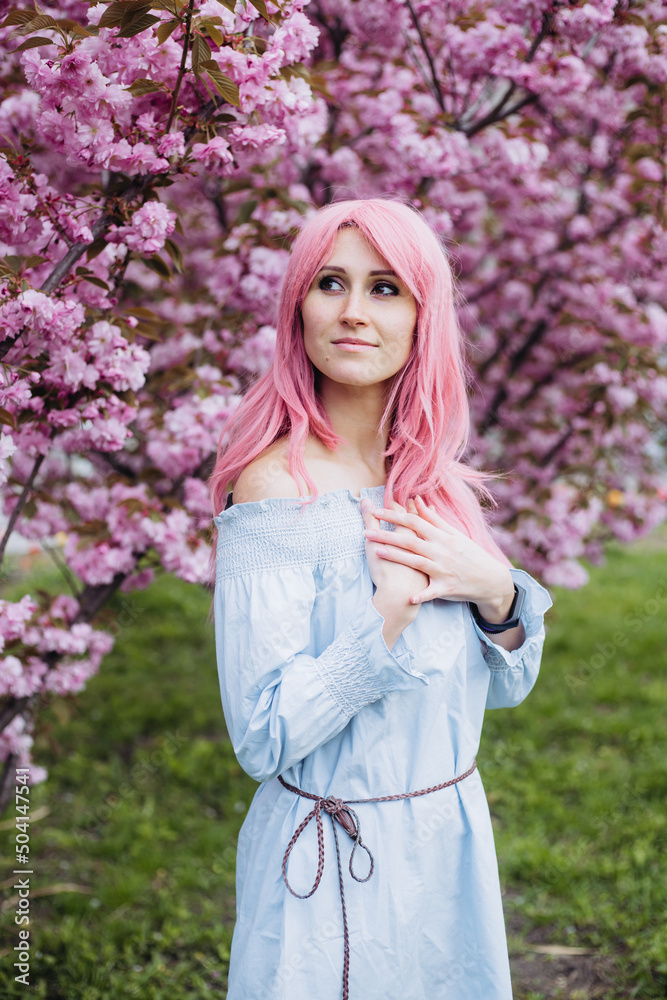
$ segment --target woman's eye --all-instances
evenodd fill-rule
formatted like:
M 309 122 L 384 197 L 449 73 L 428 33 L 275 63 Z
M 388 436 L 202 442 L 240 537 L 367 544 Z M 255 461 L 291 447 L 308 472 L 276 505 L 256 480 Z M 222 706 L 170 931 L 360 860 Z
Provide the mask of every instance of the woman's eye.
M 342 286 L 338 279 L 333 276 L 325 276 L 320 279 L 317 287 L 326 291 L 333 291 L 340 290 Z
M 399 295 L 399 289 L 391 283 L 386 281 L 381 281 L 374 286 L 373 291 L 383 297 L 390 295 Z

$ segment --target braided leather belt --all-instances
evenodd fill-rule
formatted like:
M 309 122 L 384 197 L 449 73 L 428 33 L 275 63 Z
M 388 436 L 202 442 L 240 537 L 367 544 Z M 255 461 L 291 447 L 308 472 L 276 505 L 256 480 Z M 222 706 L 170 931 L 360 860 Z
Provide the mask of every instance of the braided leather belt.
M 344 954 L 342 988 L 342 1000 L 349 1000 L 349 937 L 346 912 L 340 850 L 336 826 L 336 820 L 354 841 L 349 861 L 350 876 L 359 882 L 367 882 L 373 874 L 374 860 L 369 848 L 362 842 L 359 816 L 350 806 L 360 803 L 395 801 L 425 795 L 451 786 L 471 775 L 478 765 L 475 758 L 471 767 L 464 773 L 444 783 L 416 791 L 372 798 L 345 801 L 332 797 L 325 798 L 305 791 L 289 784 L 279 775 L 277 780 L 289 791 L 314 801 L 315 805 L 299 825 L 289 843 L 283 858 L 282 873 L 287 889 L 295 896 L 302 899 L 308 898 L 317 890 L 322 877 L 324 865 L 324 846 L 322 810 L 329 814 L 331 818 L 336 850 L 344 937 Z M 287 866 L 291 852 L 302 832 L 314 817 L 316 821 L 318 842 L 318 865 L 314 883 L 310 891 L 304 894 L 296 893 L 290 885 L 287 876 Z M 353 869 L 353 859 L 357 846 L 367 852 L 370 863 L 369 873 L 363 878 L 356 875 Z

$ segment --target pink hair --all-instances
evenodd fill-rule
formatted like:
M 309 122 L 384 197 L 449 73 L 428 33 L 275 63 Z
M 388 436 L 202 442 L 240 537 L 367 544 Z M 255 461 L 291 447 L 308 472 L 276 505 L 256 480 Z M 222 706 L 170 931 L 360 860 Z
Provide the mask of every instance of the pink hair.
M 390 428 L 385 456 L 389 459 L 384 501 L 386 507 L 394 497 L 402 506 L 417 493 L 443 517 L 507 566 L 512 565 L 493 538 L 474 488 L 490 502 L 496 504 L 484 482 L 498 475 L 474 469 L 460 461 L 469 441 L 470 419 L 467 392 L 470 376 L 462 355 L 462 337 L 456 320 L 453 280 L 446 254 L 437 236 L 415 208 L 391 199 L 341 201 L 322 208 L 308 221 L 295 241 L 282 286 L 278 311 L 275 353 L 272 368 L 250 387 L 221 432 L 215 468 L 208 482 L 214 515 L 221 511 L 229 489 L 244 467 L 279 438 L 289 433 L 288 464 L 292 478 L 303 477 L 313 497 L 303 504 L 315 502 L 318 492 L 303 463 L 304 445 L 310 433 L 334 451 L 344 439 L 335 433 L 315 389 L 315 371 L 304 349 L 300 309 L 315 275 L 331 256 L 339 230 L 346 225 L 354 225 L 403 280 L 417 301 L 417 331 L 408 360 L 395 378 L 381 422 Z M 210 568 L 213 582 L 217 536 L 215 532 Z

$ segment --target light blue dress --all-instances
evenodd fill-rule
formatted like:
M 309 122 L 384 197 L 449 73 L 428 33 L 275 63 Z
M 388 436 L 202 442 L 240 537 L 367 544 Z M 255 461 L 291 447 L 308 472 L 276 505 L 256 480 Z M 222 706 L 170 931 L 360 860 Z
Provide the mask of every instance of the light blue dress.
M 320 886 L 307 900 L 291 895 L 282 878 L 283 855 L 294 833 L 315 803 L 284 788 L 276 777 L 314 794 L 349 800 L 397 794 L 438 785 L 469 769 L 477 753 L 485 708 L 517 706 L 530 692 L 538 673 L 545 635 L 543 616 L 552 603 L 548 592 L 523 570 L 510 571 L 527 592 L 521 617 L 527 637 L 521 647 L 508 653 L 475 625 L 467 603 L 437 599 L 424 603 L 390 651 L 382 635 L 383 618 L 371 602 L 375 590 L 366 561 L 360 500 L 366 496 L 382 507 L 384 486 L 363 489 L 358 499 L 347 488 L 325 493 L 305 509 L 295 498 L 273 498 L 230 506 L 214 519 L 218 529 L 217 570 L 214 601 L 217 657 L 223 712 L 235 753 L 243 769 L 260 783 L 238 837 L 236 882 L 237 914 L 230 959 L 228 1000 L 341 1000 L 344 932 L 331 816 L 323 813 L 325 864 Z M 375 858 L 373 877 L 363 883 L 352 880 L 347 865 L 353 840 L 338 826 L 350 943 L 349 998 L 359 1000 L 512 1000 L 509 964 L 492 827 L 480 771 L 451 787 L 413 799 L 355 805 L 363 840 Z M 293 890 L 304 895 L 312 888 L 319 860 L 315 820 L 304 829 L 289 858 L 288 877 Z M 357 849 L 354 872 L 362 877 L 369 871 L 366 854 Z

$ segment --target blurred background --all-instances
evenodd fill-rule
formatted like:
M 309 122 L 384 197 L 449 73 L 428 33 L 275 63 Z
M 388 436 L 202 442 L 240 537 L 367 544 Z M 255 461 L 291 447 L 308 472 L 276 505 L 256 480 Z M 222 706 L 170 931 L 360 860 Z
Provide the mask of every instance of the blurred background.
M 39 717 L 33 753 L 48 770 L 48 780 L 31 791 L 31 847 L 37 876 L 31 898 L 37 948 L 32 957 L 33 994 L 52 1000 L 115 1000 L 119 997 L 180 1000 L 224 996 L 234 913 L 235 840 L 257 785 L 238 766 L 226 734 L 220 701 L 212 627 L 206 621 L 210 597 L 206 590 L 164 574 L 145 591 L 113 601 L 117 641 L 102 669 L 79 696 L 54 697 Z M 610 543 L 605 567 L 590 567 L 591 581 L 581 592 L 550 587 L 554 603 L 546 618 L 547 637 L 540 676 L 530 697 L 516 709 L 487 712 L 478 760 L 492 814 L 502 885 L 516 1000 L 659 998 L 667 990 L 667 862 L 665 816 L 667 764 L 664 752 L 667 529 L 662 525 L 646 539 L 626 546 Z M 50 559 L 36 551 L 13 555 L 1 587 L 3 599 L 60 587 L 59 573 Z M 25 995 L 7 974 L 17 896 L 10 876 L 4 879 L 2 990 L 7 998 Z M 6 853 L 14 819 L 0 823 Z
M 16 998 L 26 987 L 14 979 L 17 839 L 30 837 L 30 990 L 47 1000 L 181 1000 L 224 995 L 233 920 L 235 840 L 256 786 L 237 765 L 225 733 L 209 622 L 212 514 L 207 488 L 222 430 L 244 394 L 271 366 L 276 341 L 276 300 L 293 239 L 304 219 L 333 200 L 397 196 L 420 210 L 439 236 L 456 276 L 458 316 L 468 358 L 472 432 L 464 458 L 475 467 L 500 473 L 489 518 L 502 549 L 553 593 L 541 678 L 518 709 L 488 713 L 479 760 L 495 826 L 517 1000 L 667 997 L 664 744 L 667 481 L 667 8 L 662 0 L 60 0 L 5 0 L 0 5 L 0 701 L 1 994 Z M 28 775 L 29 824 L 14 798 L 15 774 Z

